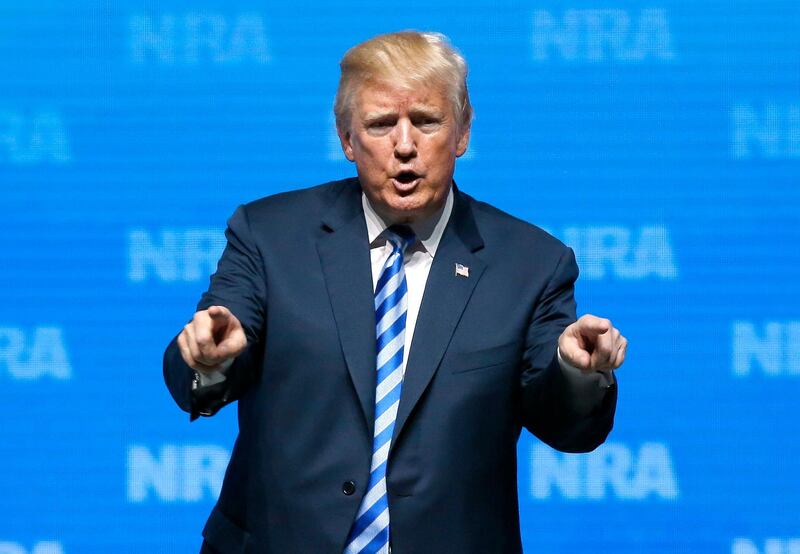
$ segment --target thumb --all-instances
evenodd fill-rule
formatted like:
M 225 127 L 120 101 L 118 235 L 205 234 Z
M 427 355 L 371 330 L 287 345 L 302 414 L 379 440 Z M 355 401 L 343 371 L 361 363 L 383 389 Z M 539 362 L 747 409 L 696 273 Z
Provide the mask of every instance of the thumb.
M 234 357 L 239 355 L 244 350 L 247 345 L 247 341 L 244 333 L 240 331 L 236 331 L 231 336 L 224 339 L 218 346 L 218 351 L 221 356 L 228 357 Z
M 591 355 L 586 351 L 582 349 L 574 349 L 567 355 L 563 352 L 561 352 L 563 359 L 578 369 L 589 369 L 591 364 Z

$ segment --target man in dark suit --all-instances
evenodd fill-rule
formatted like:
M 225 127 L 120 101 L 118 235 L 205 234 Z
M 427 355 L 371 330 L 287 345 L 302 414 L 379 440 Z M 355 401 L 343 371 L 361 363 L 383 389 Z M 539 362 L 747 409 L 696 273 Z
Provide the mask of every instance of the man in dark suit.
M 238 399 L 239 433 L 218 502 L 204 528 L 203 552 L 292 553 L 509 553 L 521 551 L 516 478 L 516 442 L 523 426 L 552 447 L 569 452 L 589 451 L 604 441 L 612 426 L 616 400 L 615 369 L 623 362 L 627 343 L 610 321 L 588 315 L 576 320 L 573 287 L 578 271 L 572 251 L 547 233 L 464 194 L 452 182 L 455 160 L 467 150 L 472 112 L 467 94 L 465 62 L 440 34 L 406 32 L 380 36 L 353 48 L 344 56 L 335 109 L 344 154 L 355 163 L 359 177 L 265 198 L 240 207 L 229 220 L 227 247 L 192 320 L 166 349 L 164 375 L 175 401 L 195 419 Z

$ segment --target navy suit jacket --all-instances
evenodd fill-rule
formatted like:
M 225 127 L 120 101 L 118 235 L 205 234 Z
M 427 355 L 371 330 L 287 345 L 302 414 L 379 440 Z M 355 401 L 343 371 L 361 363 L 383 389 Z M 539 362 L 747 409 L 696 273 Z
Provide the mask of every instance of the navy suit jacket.
M 197 310 L 220 304 L 229 308 L 243 324 L 249 345 L 229 369 L 224 383 L 192 390 L 193 371 L 183 362 L 174 339 L 164 354 L 164 376 L 174 400 L 194 417 L 213 414 L 225 404 L 238 400 L 239 432 L 218 501 L 203 531 L 206 542 L 221 553 L 341 553 L 365 490 L 370 469 L 375 388 L 375 332 L 370 252 L 358 180 L 350 179 L 261 199 L 238 208 L 228 222 L 226 249 Z M 586 379 L 583 392 L 560 368 L 556 353 L 559 334 L 576 319 L 573 287 L 578 271 L 572 250 L 545 232 L 456 190 L 452 214 L 432 263 L 408 359 L 388 464 L 387 484 L 391 518 L 391 544 L 394 554 L 439 553 L 512 553 L 521 551 L 517 491 L 516 443 L 523 426 L 555 449 L 571 452 L 591 451 L 604 441 L 613 424 L 617 387 Z M 470 268 L 468 277 L 455 274 L 456 262 Z

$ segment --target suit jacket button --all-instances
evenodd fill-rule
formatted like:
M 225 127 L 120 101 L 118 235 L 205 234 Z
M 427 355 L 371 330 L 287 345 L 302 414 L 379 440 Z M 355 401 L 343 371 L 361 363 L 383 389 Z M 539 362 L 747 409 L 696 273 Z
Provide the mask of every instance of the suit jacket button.
M 356 490 L 356 485 L 354 481 L 350 480 L 345 482 L 344 482 L 342 486 L 342 491 L 345 495 L 349 496 L 353 494 Z

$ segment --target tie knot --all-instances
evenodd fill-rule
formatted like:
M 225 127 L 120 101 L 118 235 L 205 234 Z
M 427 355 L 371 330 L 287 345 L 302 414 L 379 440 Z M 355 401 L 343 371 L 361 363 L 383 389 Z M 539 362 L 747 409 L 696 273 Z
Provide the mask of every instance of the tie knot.
M 394 247 L 399 249 L 402 252 L 416 241 L 416 236 L 411 228 L 405 225 L 392 225 L 386 230 L 385 234 L 388 241 L 392 243 Z

